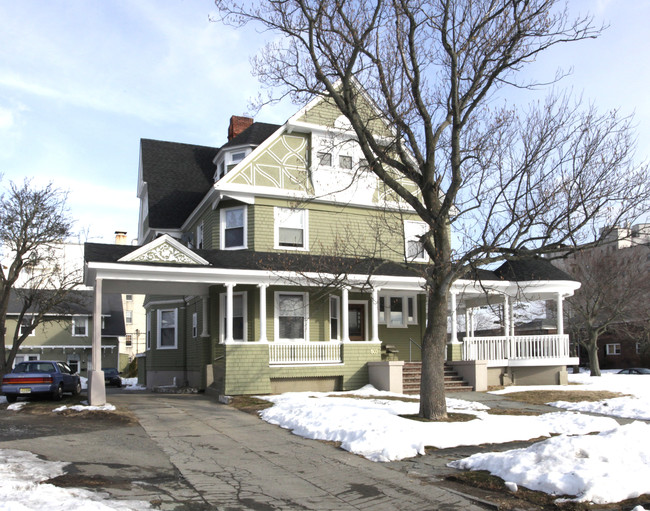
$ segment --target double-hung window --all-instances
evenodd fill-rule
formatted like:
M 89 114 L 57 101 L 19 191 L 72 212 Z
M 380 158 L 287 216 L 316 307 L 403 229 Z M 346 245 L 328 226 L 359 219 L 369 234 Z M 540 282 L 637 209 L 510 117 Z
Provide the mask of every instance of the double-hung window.
M 193 338 L 197 338 L 198 334 L 198 315 L 195 311 L 192 315 L 192 336 Z
M 172 309 L 162 310 L 158 310 L 158 349 L 175 349 L 177 346 L 177 309 Z
M 129 310 L 126 310 L 125 313 L 125 320 L 126 324 L 132 324 L 133 322 L 133 311 Z
M 204 238 L 204 223 L 202 222 L 197 226 L 196 235 L 196 247 L 197 249 L 201 249 L 203 248 Z
M 308 295 L 304 293 L 277 292 L 275 298 L 276 301 L 275 308 L 276 339 L 283 341 L 305 341 L 308 337 L 307 329 L 308 319 Z
M 385 324 L 389 327 L 396 328 L 400 328 L 405 327 L 411 324 L 417 324 L 417 297 L 414 295 L 402 295 L 393 294 L 389 295 L 384 295 L 380 296 L 378 301 L 379 315 L 379 323 Z
M 31 326 L 33 321 L 32 318 L 23 317 L 22 321 L 21 321 L 19 334 L 20 336 L 24 335 Z M 35 336 L 35 330 L 31 330 L 33 331 L 29 332 L 28 336 Z
M 612 343 L 610 344 L 606 344 L 606 355 L 620 355 L 621 353 L 621 347 L 620 343 Z
M 275 249 L 282 249 L 306 250 L 308 246 L 308 212 L 304 209 L 299 209 L 283 208 L 277 207 L 275 210 Z
M 411 221 L 404 221 L 404 228 L 405 250 L 406 261 L 426 262 L 429 259 L 419 238 L 427 232 L 427 226 L 425 222 Z
M 237 207 L 222 209 L 220 213 L 221 235 L 221 249 L 226 250 L 239 249 L 243 249 L 247 248 L 247 209 L 245 205 Z
M 340 297 L 336 296 L 330 296 L 330 340 L 340 340 Z
M 233 293 L 233 310 L 232 333 L 232 340 L 244 342 L 247 338 L 247 297 L 246 292 L 239 292 L 237 293 Z M 221 321 L 221 339 L 225 341 L 226 335 L 226 322 L 227 296 L 225 292 L 220 295 Z
M 72 336 L 88 336 L 88 318 L 84 316 L 73 316 L 72 321 Z

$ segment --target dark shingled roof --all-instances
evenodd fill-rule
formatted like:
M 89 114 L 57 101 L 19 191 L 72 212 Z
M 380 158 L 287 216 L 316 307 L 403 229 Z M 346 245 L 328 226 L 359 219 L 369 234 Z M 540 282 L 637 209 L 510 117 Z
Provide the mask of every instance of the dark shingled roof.
M 222 150 L 230 147 L 242 145 L 259 145 L 281 127 L 281 125 L 259 122 L 255 122 L 238 135 L 221 147 Z
M 215 167 L 213 161 L 220 150 L 237 145 L 259 145 L 281 126 L 265 123 L 254 123 L 220 149 L 211 147 L 146 139 L 141 139 L 141 150 L 143 173 L 143 179 L 148 185 L 149 228 L 179 229 L 191 213 L 198 205 L 210 189 L 214 182 Z
M 104 317 L 104 327 L 101 332 L 103 336 L 125 336 L 125 326 L 121 295 L 113 294 L 107 294 L 102 296 L 102 314 Z M 94 309 L 94 290 L 73 290 L 69 292 L 66 300 L 50 312 L 53 314 L 62 316 L 81 315 L 87 315 L 92 316 Z M 17 314 L 20 312 L 22 303 L 18 295 L 22 290 L 12 290 L 8 308 L 8 314 Z M 33 309 L 29 309 L 28 313 L 35 312 Z
M 216 148 L 179 143 L 142 139 L 141 144 L 143 179 L 148 185 L 149 228 L 180 228 L 185 220 L 200 202 L 213 184 L 214 166 L 212 162 L 218 151 Z
M 212 250 L 193 250 L 215 268 L 239 270 L 291 271 L 304 272 L 364 274 L 413 277 L 423 275 L 429 266 L 425 265 L 411 265 L 407 267 L 401 264 L 371 258 L 357 259 L 314 255 L 301 253 L 257 252 L 248 250 L 234 251 Z M 545 259 L 531 259 L 527 260 L 505 262 L 495 271 L 479 269 L 467 278 L 476 278 L 480 280 L 513 281 L 548 280 L 575 280 L 564 272 L 558 269 Z M 139 248 L 135 246 L 85 243 L 85 260 L 96 262 L 116 262 L 123 257 Z

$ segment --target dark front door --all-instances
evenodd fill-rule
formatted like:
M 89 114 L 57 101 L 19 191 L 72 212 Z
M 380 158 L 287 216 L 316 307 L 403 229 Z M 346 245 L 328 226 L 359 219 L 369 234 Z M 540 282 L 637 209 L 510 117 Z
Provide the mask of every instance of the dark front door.
M 365 308 L 364 304 L 349 304 L 348 308 L 349 324 L 349 339 L 352 341 L 361 341 L 365 340 Z

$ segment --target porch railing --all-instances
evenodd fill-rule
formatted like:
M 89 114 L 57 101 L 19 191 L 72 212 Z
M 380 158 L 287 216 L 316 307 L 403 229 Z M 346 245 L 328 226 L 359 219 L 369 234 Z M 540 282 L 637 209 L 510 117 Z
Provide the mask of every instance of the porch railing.
M 269 345 L 269 365 L 312 364 L 329 364 L 342 363 L 342 350 L 341 343 L 335 342 L 321 342 L 291 343 L 271 342 Z
M 498 360 L 537 359 L 566 358 L 570 357 L 569 348 L 569 335 L 530 335 L 532 336 L 467 337 L 463 343 L 463 360 L 485 360 L 489 361 Z

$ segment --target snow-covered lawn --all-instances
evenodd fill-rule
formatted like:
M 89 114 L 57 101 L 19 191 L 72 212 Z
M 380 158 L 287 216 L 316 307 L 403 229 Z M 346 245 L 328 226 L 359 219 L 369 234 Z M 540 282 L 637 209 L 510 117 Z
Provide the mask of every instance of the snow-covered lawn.
M 601 503 L 616 502 L 650 492 L 650 448 L 647 441 L 650 436 L 650 425 L 642 421 L 621 427 L 613 418 L 587 415 L 570 411 L 533 416 L 489 415 L 484 405 L 448 398 L 448 411 L 473 414 L 476 418 L 467 422 L 434 423 L 414 421 L 400 416 L 418 413 L 418 403 L 390 399 L 398 396 L 368 386 L 357 391 L 344 393 L 289 393 L 261 398 L 274 402 L 274 406 L 259 413 L 264 420 L 292 430 L 295 434 L 309 438 L 341 442 L 343 448 L 374 461 L 389 461 L 424 454 L 426 445 L 443 448 L 461 445 L 477 445 L 554 436 L 527 448 L 498 453 L 485 453 L 454 462 L 454 467 L 489 471 L 505 480 L 513 490 L 519 485 L 557 495 L 572 495 L 577 500 Z M 585 386 L 539 386 L 539 390 L 607 390 L 631 395 L 596 403 L 560 403 L 555 405 L 576 410 L 593 410 L 615 416 L 638 418 L 650 418 L 650 377 L 606 373 L 602 378 L 590 378 L 587 374 L 570 375 L 572 381 Z M 501 393 L 532 390 L 532 387 L 511 387 Z

